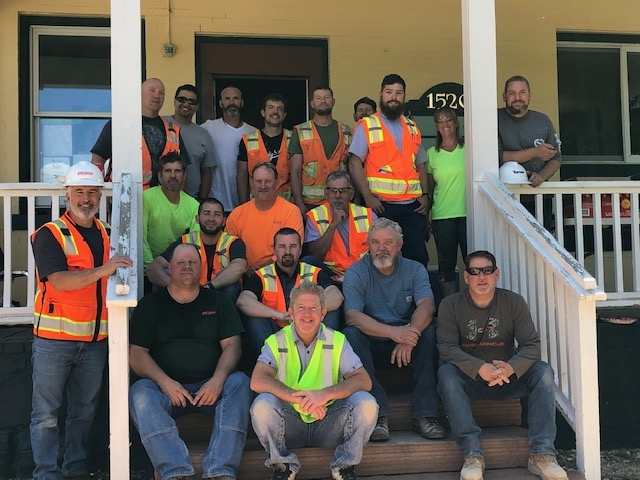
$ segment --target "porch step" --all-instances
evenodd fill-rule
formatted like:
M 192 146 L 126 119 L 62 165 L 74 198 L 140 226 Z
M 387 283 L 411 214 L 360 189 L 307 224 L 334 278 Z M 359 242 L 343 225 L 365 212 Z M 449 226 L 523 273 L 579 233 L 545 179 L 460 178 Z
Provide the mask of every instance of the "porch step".
M 366 478 L 366 480 L 399 480 L 459 480 L 459 472 L 454 472 L 427 473 L 395 475 L 391 477 L 384 475 L 367 476 L 365 477 L 360 475 L 359 478 Z M 526 468 L 511 468 L 507 469 L 486 469 L 484 475 L 484 480 L 539 480 L 539 477 L 530 473 Z M 585 477 L 574 471 L 567 471 L 569 480 L 585 480 Z

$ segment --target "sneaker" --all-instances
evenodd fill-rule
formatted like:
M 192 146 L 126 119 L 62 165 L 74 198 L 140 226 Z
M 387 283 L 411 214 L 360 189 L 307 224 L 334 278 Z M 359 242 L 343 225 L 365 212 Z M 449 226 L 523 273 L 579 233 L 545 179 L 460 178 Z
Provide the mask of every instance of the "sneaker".
M 483 474 L 485 467 L 485 462 L 483 457 L 479 456 L 473 456 L 465 458 L 463 467 L 460 473 L 460 480 L 483 480 Z
M 331 471 L 332 479 L 337 480 L 357 480 L 357 476 L 356 476 L 354 467 L 352 466 L 335 471 L 333 470 Z
M 370 438 L 370 442 L 384 442 L 389 440 L 390 438 L 388 423 L 388 417 L 382 416 L 378 417 L 376 426 L 373 431 Z
M 288 464 L 277 464 L 273 466 L 273 471 L 272 480 L 294 480 L 296 476 L 296 473 L 291 471 Z
M 428 439 L 441 439 L 445 437 L 445 429 L 439 424 L 437 419 L 432 417 L 422 417 L 418 418 L 413 418 L 413 431 L 420 434 L 423 438 Z
M 565 480 L 568 478 L 564 469 L 557 463 L 556 456 L 551 454 L 537 454 L 535 455 L 530 455 L 529 458 L 527 467 L 530 472 L 540 477 L 544 480 Z

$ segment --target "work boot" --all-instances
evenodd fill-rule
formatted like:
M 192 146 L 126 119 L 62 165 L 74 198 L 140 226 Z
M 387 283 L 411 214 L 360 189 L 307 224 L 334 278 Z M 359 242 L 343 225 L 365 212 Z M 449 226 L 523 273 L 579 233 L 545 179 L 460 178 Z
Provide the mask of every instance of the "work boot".
M 390 437 L 388 423 L 388 416 L 382 416 L 378 417 L 376 426 L 373 431 L 370 438 L 370 442 L 383 442 L 388 441 Z
M 273 466 L 273 471 L 272 480 L 294 480 L 296 476 L 296 473 L 291 471 L 288 464 L 277 464 Z
M 471 456 L 465 458 L 463 467 L 460 473 L 460 480 L 483 480 L 483 474 L 485 467 L 485 462 L 483 457 L 479 456 Z
M 537 454 L 535 455 L 530 455 L 529 458 L 527 467 L 530 472 L 540 477 L 544 480 L 565 480 L 568 478 L 565 471 L 557 462 L 556 456 L 551 454 Z
M 348 467 L 338 470 L 331 472 L 333 480 L 358 480 L 353 466 L 352 467 Z
M 441 439 L 445 437 L 445 429 L 438 422 L 437 418 L 427 417 L 422 417 L 418 418 L 413 418 L 413 423 L 412 427 L 413 431 L 420 434 L 423 438 L 428 439 Z

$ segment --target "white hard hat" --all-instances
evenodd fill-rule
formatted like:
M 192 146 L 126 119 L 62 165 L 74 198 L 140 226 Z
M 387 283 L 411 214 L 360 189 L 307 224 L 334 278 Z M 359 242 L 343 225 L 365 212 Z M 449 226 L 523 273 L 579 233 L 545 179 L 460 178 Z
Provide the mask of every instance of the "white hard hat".
M 80 161 L 69 168 L 66 174 L 64 185 L 68 187 L 71 186 L 98 186 L 102 187 L 104 184 L 104 178 L 100 169 L 95 165 L 86 161 Z
M 504 183 L 511 184 L 529 184 L 529 182 L 525 168 L 520 164 L 514 161 L 510 161 L 503 164 L 499 169 L 499 176 L 500 180 Z

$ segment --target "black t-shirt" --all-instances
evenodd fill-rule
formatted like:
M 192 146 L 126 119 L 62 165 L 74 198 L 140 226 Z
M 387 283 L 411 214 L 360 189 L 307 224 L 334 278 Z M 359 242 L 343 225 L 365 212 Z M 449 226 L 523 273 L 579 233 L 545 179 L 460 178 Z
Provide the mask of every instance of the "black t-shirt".
M 230 262 L 237 258 L 240 258 L 246 260 L 246 244 L 239 238 L 238 238 L 232 242 L 228 249 L 228 253 L 227 254 Z M 216 244 L 208 245 L 204 244 L 207 261 L 207 278 L 211 278 L 211 275 L 213 267 L 213 260 L 216 249 Z M 165 250 L 161 255 L 165 260 L 169 261 L 176 247 L 182 243 L 182 237 L 180 237 Z
M 269 157 L 269 161 L 274 165 L 277 165 L 284 132 L 272 137 L 267 136 L 261 129 L 260 133 Z M 239 161 L 248 162 L 248 156 L 246 147 L 244 141 L 241 139 L 239 146 L 239 151 L 237 159 Z
M 176 302 L 166 288 L 142 298 L 132 314 L 130 329 L 130 343 L 149 349 L 149 354 L 162 370 L 171 378 L 181 383 L 196 383 L 210 378 L 213 374 L 222 351 L 220 341 L 226 338 L 241 334 L 244 330 L 237 312 L 230 299 L 223 293 L 201 288 L 198 297 L 192 302 L 183 304 Z
M 159 182 L 157 176 L 159 165 L 159 159 L 164 149 L 166 141 L 166 134 L 163 119 L 159 116 L 153 118 L 142 116 L 142 134 L 150 153 L 152 165 L 152 174 L 150 182 L 150 186 L 157 186 Z M 112 120 L 110 119 L 104 126 L 102 131 L 91 151 L 105 159 L 112 159 Z M 179 141 L 180 155 L 187 165 L 191 163 L 181 135 Z
M 299 271 L 299 263 L 293 275 L 291 277 L 279 267 L 276 262 L 275 267 L 276 272 L 281 283 L 285 299 L 285 303 L 287 308 L 289 307 L 291 291 L 295 285 Z M 243 290 L 248 290 L 255 294 L 261 302 L 263 290 L 262 280 L 257 274 L 253 274 L 244 282 Z M 317 283 L 324 288 L 334 285 L 329 276 L 321 270 L 318 275 Z
M 32 248 L 40 279 L 45 282 L 49 275 L 57 272 L 69 270 L 66 257 L 62 248 L 49 228 L 40 228 L 32 243 Z M 103 265 L 104 245 L 100 230 L 94 225 L 89 228 L 82 227 L 78 225 L 74 224 L 77 229 L 89 247 L 93 255 L 94 261 L 94 268 Z

